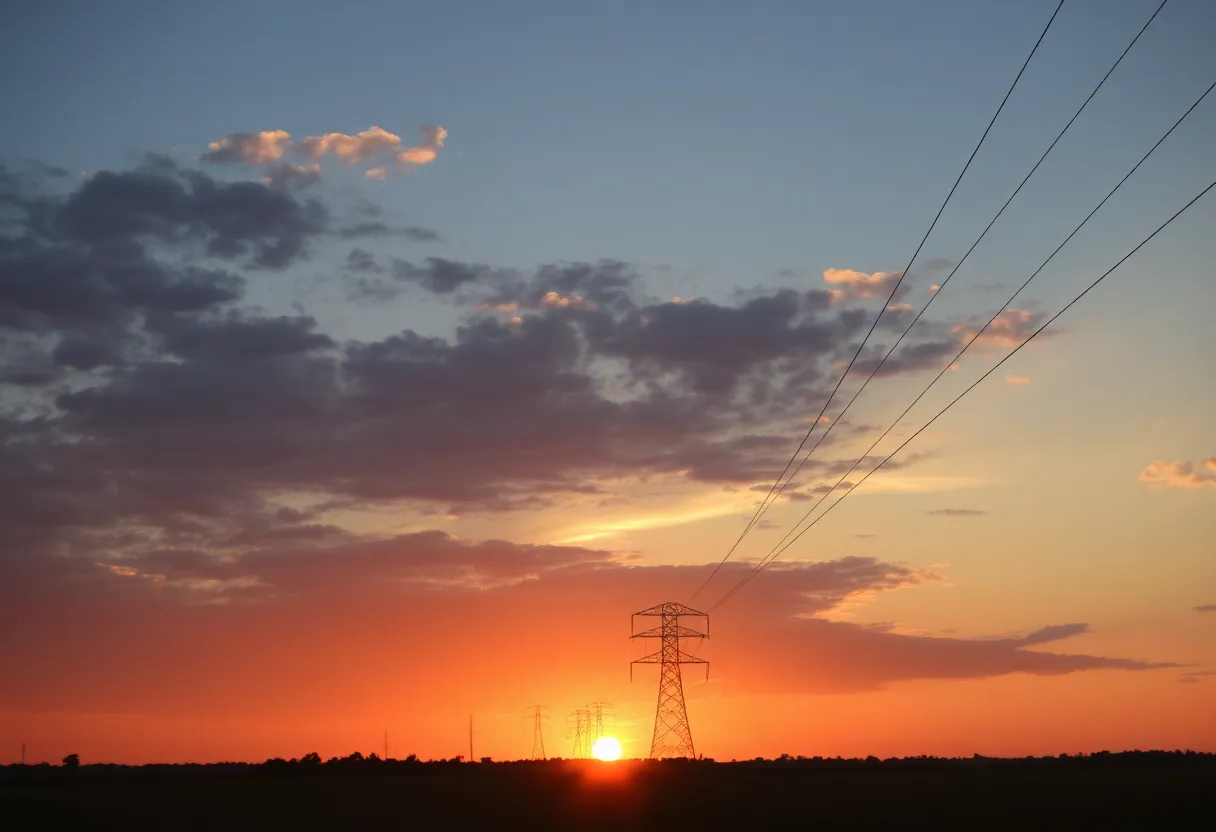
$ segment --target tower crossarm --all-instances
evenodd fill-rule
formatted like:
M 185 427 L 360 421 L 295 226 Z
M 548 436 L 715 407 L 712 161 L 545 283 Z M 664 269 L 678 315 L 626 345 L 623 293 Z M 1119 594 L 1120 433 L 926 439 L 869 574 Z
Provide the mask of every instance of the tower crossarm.
M 643 631 L 631 634 L 631 638 L 663 638 L 673 635 L 679 638 L 709 638 L 707 633 L 681 625 L 665 626 L 661 625 Z

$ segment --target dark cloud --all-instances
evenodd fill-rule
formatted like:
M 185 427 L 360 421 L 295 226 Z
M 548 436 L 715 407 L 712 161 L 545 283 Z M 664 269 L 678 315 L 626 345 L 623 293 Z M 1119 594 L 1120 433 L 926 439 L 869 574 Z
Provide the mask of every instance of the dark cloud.
M 988 511 L 975 509 L 949 508 L 943 508 L 928 511 L 927 513 L 934 516 L 953 517 L 973 517 L 986 515 Z
M 54 178 L 66 178 L 71 175 L 69 171 L 59 166 L 48 165 L 38 160 L 29 159 L 26 164 L 43 176 Z
M 629 361 L 637 375 L 656 379 L 675 371 L 697 392 L 732 391 L 749 370 L 778 360 L 805 366 L 833 352 L 862 326 L 861 316 L 847 313 L 825 318 L 807 314 L 801 294 L 785 289 L 771 296 L 750 301 L 739 307 L 725 307 L 707 302 L 668 303 L 644 307 L 625 318 L 618 326 L 598 332 L 596 347 L 606 355 Z
M 932 338 L 918 342 L 905 342 L 882 363 L 882 359 L 890 348 L 884 345 L 875 345 L 867 348 L 854 365 L 854 372 L 862 374 L 874 373 L 881 361 L 881 369 L 876 373 L 879 378 L 905 373 L 917 372 L 927 370 L 940 370 L 945 361 L 957 353 L 962 344 L 957 338 L 950 338 Z M 906 324 L 901 323 L 898 329 L 903 329 Z
M 265 181 L 272 188 L 281 190 L 294 191 L 304 190 L 317 184 L 321 181 L 321 173 L 319 165 L 300 165 L 288 162 L 283 162 L 268 167 L 265 172 Z
M 76 370 L 89 371 L 103 367 L 123 365 L 127 351 L 125 341 L 110 334 L 84 332 L 63 337 L 52 350 L 51 357 L 56 365 Z
M 345 266 L 348 271 L 360 273 L 379 273 L 384 271 L 383 267 L 378 264 L 375 258 L 371 253 L 364 249 L 356 247 L 349 252 Z
M 917 267 L 918 271 L 929 273 L 946 271 L 954 266 L 955 262 L 949 259 L 937 257 L 939 258 L 931 258 L 919 263 Z
M 443 237 L 435 230 L 419 226 L 394 226 L 377 220 L 360 222 L 340 229 L 338 235 L 344 239 L 366 238 L 371 239 L 397 238 L 420 242 L 443 242 Z
M 1216 612 L 1216 604 L 1206 604 L 1194 607 L 1194 611 L 1200 613 Z
M 395 260 L 392 271 L 394 278 L 400 281 L 415 283 L 429 291 L 441 295 L 450 294 L 471 283 L 484 280 L 492 271 L 484 266 L 467 264 L 441 258 L 427 258 L 423 266 L 417 266 L 407 261 Z
M 1020 646 L 1029 646 L 1050 643 L 1083 634 L 1089 631 L 1088 625 L 1084 623 L 1070 623 L 1072 624 L 1053 625 L 1045 627 L 1013 640 Z
M 281 268 L 304 256 L 308 240 L 326 230 L 329 212 L 317 201 L 300 201 L 286 193 L 255 182 L 221 183 L 200 172 L 170 168 L 162 161 L 133 171 L 119 172 L 102 171 L 90 178 L 62 204 L 52 229 L 62 240 L 96 246 L 110 244 L 129 245 L 132 241 L 149 240 L 180 245 L 191 242 L 201 244 L 209 255 L 223 259 L 239 259 L 254 267 Z
M 420 265 L 394 257 L 384 277 L 371 278 L 364 274 L 357 276 L 349 286 L 351 299 L 373 300 L 382 302 L 394 299 L 411 286 L 418 286 L 438 296 L 455 297 L 460 290 L 479 284 L 487 285 L 498 272 L 485 265 L 464 263 L 442 258 L 428 258 Z M 374 271 L 385 272 L 384 268 L 378 266 Z
M 735 303 L 659 303 L 645 296 L 637 270 L 617 260 L 548 264 L 526 272 L 439 258 L 385 265 L 364 248 L 351 250 L 344 273 L 390 295 L 408 286 L 473 305 L 449 338 L 427 337 L 408 330 L 379 340 L 337 343 L 306 313 L 278 317 L 240 307 L 247 281 L 219 261 L 303 257 L 310 239 L 339 237 L 324 206 L 253 182 L 225 185 L 159 156 L 130 172 L 98 174 L 66 197 L 48 196 L 9 176 L 0 191 L 19 218 L 14 233 L 0 236 L 1 380 L 26 398 L 4 410 L 3 477 L 20 495 L 0 505 L 0 543 L 42 553 L 99 555 L 172 539 L 202 550 L 225 542 L 302 493 L 332 505 L 360 508 L 377 501 L 406 501 L 423 510 L 495 511 L 536 508 L 593 493 L 610 479 L 680 475 L 692 481 L 745 486 L 770 479 L 784 463 L 812 403 L 819 405 L 867 319 L 862 311 L 834 304 L 824 292 L 758 291 Z M 823 493 L 820 478 L 842 475 L 854 460 L 834 458 L 829 444 L 804 470 L 809 493 Z M 358 236 L 384 236 L 373 205 L 361 207 Z M 831 439 L 847 439 L 862 428 L 841 424 Z

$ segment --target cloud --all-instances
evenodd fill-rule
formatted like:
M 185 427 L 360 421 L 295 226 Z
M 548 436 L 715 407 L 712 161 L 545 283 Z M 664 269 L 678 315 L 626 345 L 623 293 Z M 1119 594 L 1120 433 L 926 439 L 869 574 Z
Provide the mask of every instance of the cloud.
M 1046 320 L 1046 314 L 1025 309 L 1009 308 L 1000 313 L 982 332 L 977 341 L 977 345 L 1007 349 L 1014 348 L 1027 339 Z M 973 337 L 980 328 L 979 324 L 968 322 L 955 325 L 953 329 L 963 343 Z M 1054 333 L 1044 331 L 1043 337 L 1058 334 L 1058 330 Z
M 1070 623 L 1072 624 L 1053 625 L 1041 628 L 1019 638 L 1012 640 L 1021 647 L 1039 645 L 1054 642 L 1089 632 L 1089 626 L 1084 623 Z
M 513 702 L 523 685 L 565 685 L 610 671 L 597 656 L 620 651 L 621 613 L 686 593 L 709 575 L 709 567 L 656 566 L 608 548 L 458 538 L 427 518 L 608 503 L 642 483 L 699 488 L 738 513 L 784 463 L 869 318 L 823 291 L 759 290 L 728 302 L 660 302 L 648 293 L 639 267 L 620 261 L 546 263 L 524 271 L 443 258 L 393 260 L 373 247 L 380 241 L 432 241 L 430 229 L 386 223 L 373 207 L 352 218 L 290 188 L 255 182 L 226 183 L 158 156 L 130 171 L 101 171 L 61 196 L 0 170 L 0 197 L 11 220 L 0 231 L 0 544 L 0 627 L 32 637 L 0 640 L 0 663 L 24 671 L 0 677 L 0 705 L 37 711 L 126 709 L 246 718 L 331 704 L 335 713 L 384 712 L 361 697 L 381 695 L 399 707 L 408 678 L 374 679 L 390 656 L 412 656 L 459 689 L 495 678 L 490 696 Z M 1082 625 L 1052 626 L 1014 639 L 949 639 L 884 632 L 826 617 L 881 592 L 910 590 L 938 579 L 930 569 L 869 558 L 832 557 L 817 563 L 774 563 L 722 610 L 729 626 L 714 642 L 715 660 L 730 668 L 723 689 L 738 693 L 871 691 L 902 680 L 1150 668 L 1149 662 L 1046 650 Z M 326 242 L 346 281 L 373 280 L 461 307 L 448 331 L 337 338 L 303 308 L 283 315 L 254 307 L 246 294 L 264 269 L 301 265 Z M 799 476 L 811 494 L 849 469 L 855 455 L 829 441 Z M 911 337 L 898 369 L 938 354 L 940 337 Z M 391 511 L 398 530 L 372 536 L 359 521 L 375 508 Z M 747 564 L 730 563 L 719 574 L 722 590 L 747 573 Z M 916 457 L 904 457 L 895 473 L 915 484 Z M 633 522 L 657 524 L 672 518 L 640 507 Z M 849 440 L 866 426 L 841 423 L 831 438 Z M 551 645 L 541 658 L 518 648 L 531 642 Z M 556 620 L 578 620 L 552 639 Z
M 881 272 L 867 273 L 849 269 L 828 268 L 823 274 L 824 280 L 832 287 L 828 290 L 834 303 L 854 302 L 872 298 L 889 296 L 893 287 L 900 280 L 901 272 Z
M 333 155 L 349 164 L 365 162 L 378 152 L 393 150 L 401 144 L 400 137 L 377 126 L 373 126 L 357 134 L 327 133 L 320 136 L 310 136 L 301 141 L 297 147 L 297 152 L 314 161 L 318 161 L 327 155 Z
M 63 202 L 52 207 L 53 218 L 39 218 L 40 223 L 54 222 L 54 228 L 43 228 L 61 241 L 112 251 L 124 246 L 130 251 L 147 239 L 180 247 L 192 243 L 200 244 L 207 255 L 225 260 L 242 260 L 247 265 L 274 268 L 285 266 L 303 256 L 308 239 L 324 232 L 330 218 L 327 211 L 318 201 L 299 201 L 290 195 L 254 182 L 221 183 L 201 173 L 181 169 L 163 159 L 133 171 L 118 173 L 102 171 L 84 182 Z
M 339 235 L 344 239 L 367 238 L 374 239 L 397 238 L 405 239 L 417 242 L 438 242 L 444 239 L 436 230 L 419 226 L 393 226 L 377 220 L 356 223 L 339 230 Z
M 290 162 L 285 162 L 268 167 L 262 181 L 274 188 L 289 190 L 301 190 L 319 182 L 321 178 L 321 170 L 319 164 L 298 165 Z
M 201 161 L 213 163 L 243 163 L 255 165 L 266 165 L 280 160 L 291 143 L 291 135 L 285 130 L 269 130 L 267 131 L 234 133 L 222 139 L 210 143 L 207 151 L 200 156 Z
M 364 273 L 378 273 L 383 271 L 383 267 L 378 264 L 371 253 L 361 248 L 354 248 L 349 252 L 345 268 L 349 271 Z
M 265 167 L 263 182 L 282 188 L 303 188 L 320 180 L 320 162 L 326 157 L 332 156 L 350 165 L 372 164 L 363 174 L 365 178 L 383 180 L 388 179 L 389 169 L 384 163 L 396 158 L 400 170 L 433 162 L 446 141 L 448 131 L 437 125 L 423 125 L 418 129 L 423 139 L 419 144 L 403 149 L 400 136 L 375 125 L 354 135 L 337 132 L 308 137 L 293 146 L 291 136 L 286 130 L 235 133 L 209 144 L 208 150 L 199 157 L 200 161 L 211 163 L 239 163 Z M 307 162 L 301 165 L 287 162 L 284 157 L 290 147 Z
M 1206 604 L 1194 607 L 1194 611 L 1200 613 L 1216 612 L 1216 604 Z
M 424 125 L 418 128 L 423 140 L 418 144 L 407 148 L 400 152 L 397 157 L 399 163 L 406 167 L 429 164 L 434 161 L 440 149 L 444 146 L 448 133 L 446 129 L 437 125 Z
M 822 402 L 866 317 L 861 310 L 834 305 L 822 290 L 757 292 L 735 303 L 657 302 L 647 295 L 639 269 L 619 261 L 553 263 L 525 271 L 449 259 L 391 260 L 365 246 L 363 240 L 435 238 L 430 229 L 386 223 L 370 208 L 355 220 L 336 224 L 324 202 L 254 182 L 226 184 L 156 157 L 132 171 L 99 173 L 62 198 L 12 187 L 1 194 L 20 216 L 0 242 L 0 383 L 0 470 L 16 496 L 0 504 L 0 545 L 32 552 L 111 558 L 144 542 L 190 534 L 199 547 L 299 496 L 356 510 L 387 505 L 400 512 L 506 512 L 610 498 L 642 478 L 746 489 L 780 469 L 811 408 Z M 346 254 L 342 277 L 350 291 L 388 298 L 415 290 L 465 306 L 454 328 L 441 336 L 404 330 L 376 339 L 335 339 L 302 309 L 278 316 L 245 305 L 249 280 L 231 269 L 281 267 L 306 261 L 316 241 L 359 240 Z M 833 480 L 853 462 L 835 449 L 865 426 L 841 425 L 805 471 L 808 490 Z M 942 485 L 902 472 L 875 478 L 877 488 L 923 489 Z
M 1031 379 L 1025 376 L 1011 375 L 1006 375 L 1005 378 L 1007 384 L 1022 385 L 1030 383 Z
M 400 284 L 416 284 L 430 292 L 440 295 L 449 295 L 464 287 L 487 279 L 492 273 L 489 267 L 476 264 L 468 264 L 443 258 L 430 257 L 421 265 L 401 260 L 394 261 L 392 272 L 393 279 Z
M 973 517 L 986 515 L 988 512 L 984 510 L 953 508 L 943 508 L 929 511 L 927 513 L 934 516 L 953 517 Z
M 1139 481 L 1153 487 L 1164 487 L 1194 489 L 1206 486 L 1216 486 L 1216 456 L 1202 460 L 1202 467 L 1197 469 L 1192 462 L 1175 461 L 1171 462 L 1155 461 L 1144 468 L 1137 477 Z
M 381 712 L 366 701 L 367 691 L 385 691 L 386 704 L 416 688 L 386 669 L 385 656 L 425 658 L 429 671 L 459 690 L 481 677 L 497 681 L 480 695 L 483 708 L 506 706 L 530 688 L 554 689 L 575 679 L 589 688 L 601 687 L 623 671 L 602 656 L 619 654 L 623 610 L 642 609 L 656 598 L 681 596 L 707 576 L 711 567 L 645 566 L 608 551 L 570 546 L 539 546 L 498 540 L 464 541 L 434 529 L 367 541 L 312 524 L 259 529 L 241 553 L 220 558 L 195 548 L 143 549 L 122 560 L 0 562 L 0 625 L 10 629 L 22 621 L 30 638 L 0 642 L 0 659 L 7 667 L 38 668 L 38 672 L 6 674 L 0 682 L 0 703 L 36 714 L 76 710 L 191 714 L 191 718 L 252 718 L 271 713 Z M 781 564 L 763 573 L 718 613 L 714 641 L 708 646 L 724 695 L 860 692 L 918 679 L 980 679 L 1009 674 L 1058 675 L 1101 669 L 1140 671 L 1168 665 L 1139 660 L 1054 652 L 1043 647 L 1088 629 L 1082 624 L 1055 625 L 1021 637 L 972 639 L 911 635 L 824 618 L 833 611 L 879 593 L 911 590 L 936 578 L 922 569 L 872 558 L 847 557 L 818 562 Z M 747 564 L 730 563 L 719 574 L 724 588 L 748 572 Z M 577 621 L 577 626 L 553 630 L 553 619 Z M 543 656 L 522 646 L 546 643 Z M 487 627 L 485 622 L 511 622 L 508 627 Z
M 925 272 L 938 272 L 945 271 L 956 265 L 955 261 L 945 258 L 931 258 L 919 264 L 919 270 Z

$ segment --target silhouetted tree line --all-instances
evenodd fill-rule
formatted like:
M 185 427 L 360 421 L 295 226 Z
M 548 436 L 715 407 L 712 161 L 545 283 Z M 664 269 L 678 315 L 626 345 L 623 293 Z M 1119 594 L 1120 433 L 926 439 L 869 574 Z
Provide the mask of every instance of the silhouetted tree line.
M 937 757 L 925 755 L 899 758 L 856 758 L 782 755 L 772 759 L 761 757 L 745 760 L 717 761 L 713 758 L 628 761 L 606 765 L 638 765 L 672 767 L 707 766 L 827 769 L 965 769 L 982 767 L 1059 769 L 1065 768 L 1123 767 L 1150 768 L 1185 766 L 1216 767 L 1216 754 L 1189 750 L 1104 752 L 1064 754 L 1053 756 L 1009 758 L 974 755 L 970 757 Z M 237 762 L 150 764 L 135 766 L 107 763 L 96 763 L 82 766 L 79 755 L 73 753 L 64 757 L 60 766 L 43 763 L 28 765 L 13 763 L 0 769 L 9 773 L 22 770 L 64 771 L 145 770 L 262 770 L 270 772 L 305 772 L 310 770 L 369 771 L 391 768 L 396 769 L 447 767 L 465 763 L 464 755 L 423 761 L 413 753 L 402 759 L 383 759 L 375 753 L 365 755 L 357 751 L 347 756 L 324 759 L 314 751 L 297 758 L 271 758 L 261 763 Z M 569 764 L 600 765 L 594 761 L 553 758 L 543 761 L 521 760 L 496 762 L 489 757 L 481 757 L 480 766 L 544 767 Z

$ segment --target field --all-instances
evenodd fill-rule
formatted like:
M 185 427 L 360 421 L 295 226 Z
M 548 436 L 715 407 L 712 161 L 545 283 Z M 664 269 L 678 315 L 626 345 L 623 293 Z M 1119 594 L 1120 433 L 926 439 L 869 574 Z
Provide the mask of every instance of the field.
M 836 760 L 798 759 L 728 763 L 677 761 L 600 763 L 581 761 L 490 763 L 336 760 L 325 764 L 275 761 L 258 765 L 233 764 L 130 767 L 91 765 L 77 767 L 13 766 L 0 770 L 0 803 L 7 828 L 236 829 L 355 829 L 371 823 L 383 828 L 440 828 L 657 829 L 689 824 L 701 828 L 908 826 L 1001 828 L 1051 825 L 1072 828 L 1112 824 L 1173 828 L 1209 812 L 1216 785 L 1216 755 L 1173 752 L 1118 754 L 1017 760 L 973 759 Z

